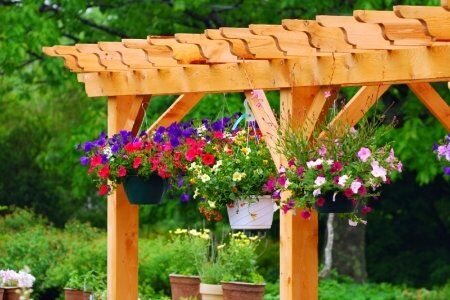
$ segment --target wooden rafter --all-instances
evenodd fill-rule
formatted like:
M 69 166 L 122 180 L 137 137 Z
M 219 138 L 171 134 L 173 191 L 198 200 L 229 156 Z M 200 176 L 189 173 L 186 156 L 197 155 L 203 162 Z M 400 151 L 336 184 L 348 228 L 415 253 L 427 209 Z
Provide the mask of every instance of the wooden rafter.
M 436 118 L 442 123 L 446 130 L 450 132 L 450 107 L 441 97 L 429 83 L 409 83 L 408 85 L 410 89 L 414 92 L 419 99 Z

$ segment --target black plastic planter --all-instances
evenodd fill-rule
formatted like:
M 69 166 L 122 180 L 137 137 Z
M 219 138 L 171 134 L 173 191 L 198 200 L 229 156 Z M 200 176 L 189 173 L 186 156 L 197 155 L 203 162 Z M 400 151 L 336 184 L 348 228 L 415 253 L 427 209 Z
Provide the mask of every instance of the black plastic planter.
M 156 174 L 152 174 L 149 179 L 143 179 L 138 176 L 127 176 L 124 181 L 124 188 L 128 199 L 131 204 L 142 205 L 151 205 L 160 204 L 163 198 L 168 186 L 167 181 Z
M 325 203 L 321 206 L 315 205 L 318 212 L 321 213 L 352 213 L 355 209 L 356 203 L 341 193 L 337 193 L 333 202 L 334 193 L 329 193 L 324 195 Z

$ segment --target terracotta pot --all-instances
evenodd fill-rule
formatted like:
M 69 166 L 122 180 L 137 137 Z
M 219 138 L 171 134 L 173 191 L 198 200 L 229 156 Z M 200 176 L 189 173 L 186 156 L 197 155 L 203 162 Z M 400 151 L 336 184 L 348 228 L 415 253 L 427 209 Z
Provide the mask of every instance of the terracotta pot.
M 223 296 L 222 287 L 221 285 L 217 285 L 200 283 L 200 289 L 201 299 L 204 300 L 223 300 Z
M 254 284 L 239 282 L 222 282 L 223 294 L 223 300 L 262 300 L 264 296 L 265 284 Z
M 91 295 L 91 293 L 90 292 L 86 292 L 81 290 L 65 289 L 64 292 L 65 296 L 65 300 L 89 300 Z
M 230 225 L 232 229 L 247 230 L 253 230 L 270 229 L 272 225 L 273 217 L 276 206 L 271 196 L 269 195 L 262 196 L 252 196 L 252 199 L 246 200 L 237 200 L 232 206 L 228 206 L 227 209 Z
M 3 288 L 0 288 L 0 300 L 3 300 L 4 290 Z
M 3 288 L 4 290 L 3 300 L 20 300 L 21 291 L 19 288 L 13 287 L 15 288 Z
M 170 280 L 172 300 L 193 299 L 200 300 L 200 278 L 197 276 L 188 276 L 173 274 L 169 274 Z
M 322 197 L 326 200 L 322 206 L 315 205 L 318 212 L 321 213 L 352 213 L 355 209 L 356 204 L 353 200 L 348 198 L 341 192 L 335 194 L 333 193 L 327 193 Z

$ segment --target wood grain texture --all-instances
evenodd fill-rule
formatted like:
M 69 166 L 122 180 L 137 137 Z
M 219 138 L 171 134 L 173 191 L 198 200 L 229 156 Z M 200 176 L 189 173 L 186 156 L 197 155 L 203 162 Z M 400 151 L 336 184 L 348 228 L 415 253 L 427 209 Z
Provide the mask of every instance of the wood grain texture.
M 291 211 L 286 214 L 281 213 L 280 218 L 280 299 L 287 300 L 293 300 L 306 299 L 311 300 L 318 299 L 318 216 L 317 212 L 313 211 L 310 219 L 306 220 L 301 217 L 299 208 L 294 215 Z M 280 105 L 281 115 L 280 126 L 283 128 L 300 128 L 305 125 L 307 114 L 316 97 L 320 90 L 314 87 L 304 87 L 306 88 L 286 89 L 280 90 Z M 285 193 L 282 197 L 288 197 Z M 281 158 L 285 161 L 287 158 Z
M 401 6 L 394 6 L 394 11 L 399 17 L 417 19 L 423 21 L 426 25 L 428 33 L 432 36 L 437 40 L 450 41 L 450 11 L 442 7 L 416 6 Z
M 447 9 L 448 10 L 450 10 L 450 1 L 448 0 L 441 0 L 441 6 Z
M 278 122 L 271 108 L 264 91 L 260 90 L 255 90 L 253 91 L 246 91 L 245 93 L 247 101 L 255 117 L 257 123 L 262 133 L 263 137 L 270 152 L 271 156 L 277 166 L 281 161 L 280 155 L 277 150 L 278 142 Z
M 108 196 L 108 218 L 107 222 L 108 228 L 108 236 L 107 289 L 108 299 L 113 300 L 136 300 L 138 297 L 138 246 L 139 214 L 138 206 L 130 204 L 126 198 L 122 185 L 118 185 L 116 190 L 112 194 Z M 108 135 L 112 135 L 122 130 L 132 130 L 136 133 L 142 120 L 142 114 L 140 111 L 150 97 L 147 96 L 119 96 L 108 98 Z
M 147 130 L 147 134 L 151 132 L 160 126 L 168 126 L 175 122 L 181 121 L 186 114 L 204 97 L 204 93 L 190 93 L 184 94 L 179 96 L 175 101 Z
M 363 86 L 352 98 L 339 112 L 335 117 L 327 126 L 335 128 L 342 134 L 346 128 L 351 127 L 356 125 L 359 121 L 384 93 L 389 89 L 390 85 L 381 85 L 377 86 Z
M 411 83 L 407 85 L 415 94 L 419 99 L 427 108 L 439 121 L 449 133 L 450 131 L 450 107 L 435 90 L 429 83 Z
M 422 47 L 411 49 L 400 49 L 371 53 L 338 54 L 328 56 L 314 57 L 308 56 L 284 60 L 258 60 L 224 64 L 210 65 L 193 65 L 163 69 L 150 69 L 122 72 L 110 72 L 87 73 L 78 77 L 81 82 L 85 82 L 86 90 L 89 96 L 103 96 L 136 94 L 140 95 L 151 94 L 179 94 L 195 92 L 237 92 L 254 89 L 272 90 L 300 86 L 325 85 L 340 85 L 344 86 L 390 84 L 423 81 L 450 81 L 450 45 L 443 44 L 430 47 Z
M 230 46 L 228 42 L 224 40 L 217 40 L 209 39 L 206 35 L 202 34 L 176 34 L 175 36 L 176 40 L 182 43 L 194 44 L 200 47 L 202 55 L 207 58 L 208 63 L 221 62 L 219 63 L 228 62 L 237 62 L 237 56 L 233 55 L 231 52 Z

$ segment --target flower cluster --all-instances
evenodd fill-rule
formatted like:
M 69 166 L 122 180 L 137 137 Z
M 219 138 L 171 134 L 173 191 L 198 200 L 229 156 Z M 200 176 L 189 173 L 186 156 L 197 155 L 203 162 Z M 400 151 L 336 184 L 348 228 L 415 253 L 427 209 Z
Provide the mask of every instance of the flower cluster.
M 276 171 L 267 148 L 258 129 L 253 126 L 243 129 L 231 130 L 229 126 L 219 131 L 210 132 L 204 136 L 211 139 L 204 144 L 211 149 L 212 160 L 206 161 L 202 158 L 198 158 L 190 163 L 187 174 L 187 178 L 194 192 L 193 197 L 200 200 L 199 205 L 200 212 L 209 220 L 218 221 L 222 219 L 222 212 L 229 206 L 234 205 L 237 200 L 258 201 L 253 197 L 271 193 L 266 190 L 264 185 L 270 177 L 275 175 Z
M 432 150 L 436 153 L 439 160 L 442 163 L 443 167 L 444 174 L 449 175 L 450 175 L 450 134 L 447 134 L 445 138 L 439 143 L 441 144 L 435 144 Z
M 180 237 L 184 236 L 189 237 L 200 238 L 205 240 L 209 240 L 210 238 L 210 231 L 211 230 L 207 229 L 200 230 L 190 229 L 191 230 L 178 228 L 177 229 L 173 231 L 169 231 L 170 234 L 174 236 Z
M 336 201 L 336 195 L 340 194 L 351 200 L 357 209 L 348 216 L 350 225 L 355 225 L 359 222 L 366 223 L 359 217 L 358 210 L 364 215 L 372 211 L 368 199 L 378 196 L 378 189 L 384 184 L 389 184 L 393 173 L 402 171 L 402 164 L 394 154 L 394 150 L 387 145 L 377 146 L 375 137 L 367 132 L 358 133 L 353 127 L 347 131 L 342 138 L 335 138 L 331 134 L 326 138 L 318 139 L 314 145 L 308 145 L 308 151 L 304 151 L 302 156 L 291 156 L 286 166 L 280 167 L 278 179 L 269 179 L 266 185 L 274 190 L 273 198 L 281 199 L 281 192 L 288 192 L 280 207 L 284 213 L 296 207 L 303 208 L 301 216 L 306 219 L 310 217 L 311 210 L 315 207 L 323 207 L 327 201 Z M 299 147 L 297 143 L 286 143 L 292 147 Z
M 22 270 L 18 272 L 11 270 L 0 270 L 0 287 L 11 287 L 26 288 L 30 288 L 32 287 L 35 280 L 35 277 L 27 272 L 27 271 Z

